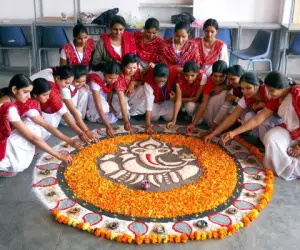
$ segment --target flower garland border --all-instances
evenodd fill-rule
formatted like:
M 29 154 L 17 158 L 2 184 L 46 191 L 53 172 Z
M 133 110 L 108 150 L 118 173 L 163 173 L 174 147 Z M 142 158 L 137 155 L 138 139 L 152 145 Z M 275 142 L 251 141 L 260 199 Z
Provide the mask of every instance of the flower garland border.
M 274 174 L 270 169 L 264 168 L 266 175 L 264 180 L 266 184 L 263 195 L 261 195 L 258 205 L 245 216 L 243 217 L 241 221 L 233 225 L 229 225 L 228 227 L 219 228 L 214 231 L 205 232 L 195 231 L 188 235 L 184 234 L 178 235 L 179 234 L 158 235 L 153 233 L 150 235 L 138 235 L 134 238 L 130 235 L 126 234 L 118 234 L 107 231 L 103 228 L 94 228 L 86 222 L 79 222 L 79 221 L 64 215 L 58 210 L 52 210 L 53 215 L 59 223 L 74 227 L 94 234 L 94 236 L 104 238 L 110 240 L 115 240 L 120 243 L 132 243 L 134 242 L 139 245 L 143 244 L 170 243 L 168 242 L 181 243 L 185 243 L 190 240 L 202 241 L 208 239 L 223 239 L 224 237 L 234 235 L 240 228 L 247 227 L 257 218 L 260 213 L 270 201 L 273 193 L 273 188 Z M 234 139 L 249 150 L 249 151 L 255 155 L 257 159 L 261 162 L 263 161 L 263 157 L 259 150 L 237 135 Z

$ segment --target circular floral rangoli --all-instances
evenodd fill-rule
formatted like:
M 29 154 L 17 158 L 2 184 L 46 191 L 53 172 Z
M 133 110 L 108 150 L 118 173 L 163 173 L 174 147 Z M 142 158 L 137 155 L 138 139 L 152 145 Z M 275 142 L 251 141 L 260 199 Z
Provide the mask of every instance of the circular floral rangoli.
M 218 143 L 218 137 L 212 144 L 206 145 L 198 138 L 201 131 L 197 130 L 190 136 L 185 135 L 185 127 L 176 126 L 172 131 L 166 129 L 164 125 L 154 125 L 154 129 L 159 133 L 150 136 L 141 132 L 145 129 L 141 126 L 134 126 L 134 134 L 127 134 L 120 125 L 114 128 L 117 135 L 113 138 L 106 138 L 104 130 L 99 128 L 96 132 L 102 140 L 98 143 L 91 145 L 77 152 L 71 147 L 64 144 L 57 145 L 56 149 L 64 153 L 74 153 L 72 166 L 67 166 L 46 154 L 41 156 L 34 171 L 34 182 L 33 186 L 38 196 L 54 215 L 59 223 L 66 224 L 93 233 L 95 236 L 126 243 L 136 242 L 137 244 L 148 243 L 186 242 L 188 240 L 203 240 L 211 238 L 222 238 L 236 233 L 241 227 L 248 226 L 258 215 L 261 210 L 267 205 L 271 198 L 273 190 L 273 173 L 261 165 L 262 157 L 257 149 L 239 138 L 232 140 L 226 148 Z

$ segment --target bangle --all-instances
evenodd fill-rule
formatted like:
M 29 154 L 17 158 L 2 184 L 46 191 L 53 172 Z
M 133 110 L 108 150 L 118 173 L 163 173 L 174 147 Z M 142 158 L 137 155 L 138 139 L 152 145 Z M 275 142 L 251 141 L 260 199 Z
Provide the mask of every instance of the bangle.
M 300 150 L 300 145 L 298 144 L 297 143 L 296 149 Z
M 89 131 L 91 130 L 87 129 L 83 131 L 85 132 L 84 133 L 88 132 Z

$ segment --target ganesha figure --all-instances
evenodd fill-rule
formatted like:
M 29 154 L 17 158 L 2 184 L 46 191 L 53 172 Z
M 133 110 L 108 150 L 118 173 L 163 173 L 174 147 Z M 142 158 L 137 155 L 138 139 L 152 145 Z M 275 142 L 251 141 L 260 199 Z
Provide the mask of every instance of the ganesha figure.
M 114 155 L 110 154 L 106 155 L 99 159 L 100 164 L 100 168 L 104 173 L 104 175 L 114 180 L 131 185 L 139 183 L 143 180 L 148 180 L 153 186 L 160 187 L 162 183 L 166 184 L 177 183 L 181 180 L 184 181 L 196 175 L 200 170 L 195 156 L 189 151 L 185 153 L 188 149 L 184 147 L 173 147 L 165 143 L 155 139 L 150 138 L 144 141 L 138 141 L 131 145 L 125 145 L 119 146 L 120 151 Z

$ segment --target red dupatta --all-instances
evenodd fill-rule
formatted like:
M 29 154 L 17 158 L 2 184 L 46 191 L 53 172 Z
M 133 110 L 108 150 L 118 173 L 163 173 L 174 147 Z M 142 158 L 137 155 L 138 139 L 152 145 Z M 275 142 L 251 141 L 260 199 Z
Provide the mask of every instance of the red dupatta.
M 197 44 L 192 40 L 187 40 L 180 53 L 179 57 L 175 52 L 173 41 L 173 38 L 169 38 L 169 39 L 164 41 L 161 45 L 162 46 L 160 52 L 160 61 L 168 65 L 169 66 L 177 65 L 181 67 L 183 67 L 186 62 L 191 60 L 196 62 L 198 66 L 200 62 L 199 59 L 199 49 Z
M 182 92 L 182 96 L 183 98 L 187 98 L 194 97 L 199 89 L 202 78 L 202 74 L 200 72 L 197 76 L 197 77 L 193 83 L 191 85 L 185 78 L 184 73 L 181 73 L 178 77 L 177 83 L 179 86 Z
M 9 119 L 9 111 L 11 107 L 16 107 L 14 103 L 10 102 L 5 102 L 7 103 L 3 103 L 0 108 L 0 161 L 4 159 L 6 154 L 6 150 L 7 140 L 8 139 L 10 135 L 12 130 Z
M 261 101 L 265 103 L 267 103 L 269 99 L 267 96 L 267 89 L 265 84 L 262 84 L 259 89 Z M 251 107 L 252 104 L 258 101 L 256 98 L 252 97 L 248 98 L 244 96 L 245 103 L 248 109 L 252 110 Z
M 27 98 L 29 99 L 24 103 L 20 102 L 19 101 L 15 103 L 17 107 L 19 113 L 21 117 L 28 111 L 32 109 L 33 109 L 37 110 L 40 114 L 41 116 L 41 111 L 40 109 L 37 101 L 31 98 Z
M 159 62 L 159 49 L 163 41 L 163 40 L 160 36 L 156 36 L 156 37 L 146 44 L 143 41 L 143 33 L 141 30 L 137 30 L 136 32 L 135 30 L 134 36 L 136 44 L 137 50 L 137 54 L 141 60 L 149 63 L 152 62 L 156 63 Z
M 41 104 L 41 110 L 46 113 L 51 114 L 53 114 L 59 111 L 63 106 L 62 100 L 60 92 L 60 89 L 56 83 L 49 81 L 50 85 L 51 83 L 52 90 L 51 90 L 49 98 L 46 103 Z
M 98 74 L 95 73 L 91 73 L 87 75 L 87 82 L 89 83 L 93 82 L 100 86 L 105 94 L 107 94 L 111 92 L 113 88 L 113 84 L 109 84 L 108 86 L 106 85 Z
M 212 46 L 207 56 L 206 57 L 204 42 L 203 38 L 199 38 L 201 37 L 195 39 L 195 41 L 199 48 L 200 60 L 200 64 L 203 65 L 211 65 L 220 58 L 219 57 L 219 56 L 223 47 L 224 44 L 226 44 L 222 41 L 217 39 Z
M 66 54 L 67 58 L 67 59 L 70 65 L 74 65 L 81 64 L 85 66 L 89 66 L 89 65 L 92 55 L 94 48 L 94 43 L 93 39 L 89 38 L 86 43 L 84 47 L 83 56 L 82 61 L 79 61 L 77 49 L 70 43 L 68 43 L 62 46 L 62 50 L 63 48 Z
M 122 48 L 122 57 L 127 54 L 130 53 L 136 54 L 136 46 L 133 34 L 129 32 L 125 31 L 124 32 L 122 35 L 122 40 L 121 44 Z M 117 54 L 112 45 L 110 39 L 109 35 L 106 33 L 103 34 L 102 33 L 100 37 L 101 37 L 104 43 L 106 49 L 109 54 L 113 60 L 121 62 L 122 59 L 119 54 Z

